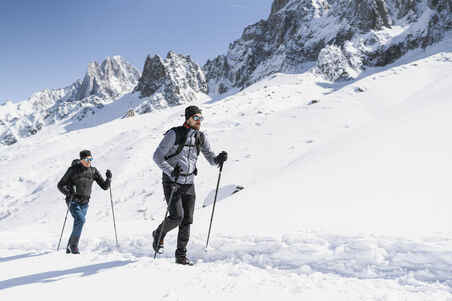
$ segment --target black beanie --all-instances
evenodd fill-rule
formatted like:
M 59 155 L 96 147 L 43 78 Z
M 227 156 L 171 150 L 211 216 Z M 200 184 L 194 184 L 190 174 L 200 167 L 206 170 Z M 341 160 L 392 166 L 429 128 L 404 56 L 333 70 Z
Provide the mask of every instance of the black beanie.
M 82 150 L 80 153 L 80 159 L 83 159 L 89 156 L 92 156 L 90 151 L 88 150 Z
M 187 120 L 191 117 L 196 114 L 202 114 L 201 109 L 196 106 L 192 105 L 193 106 L 188 106 L 185 110 L 185 120 Z

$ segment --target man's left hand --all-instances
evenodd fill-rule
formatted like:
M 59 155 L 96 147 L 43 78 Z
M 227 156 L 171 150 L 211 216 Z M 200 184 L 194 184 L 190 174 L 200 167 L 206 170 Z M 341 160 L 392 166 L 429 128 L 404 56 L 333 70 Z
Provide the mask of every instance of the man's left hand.
M 226 160 L 227 162 L 228 155 L 226 151 L 222 151 L 215 159 L 215 163 L 218 165 L 222 165 Z

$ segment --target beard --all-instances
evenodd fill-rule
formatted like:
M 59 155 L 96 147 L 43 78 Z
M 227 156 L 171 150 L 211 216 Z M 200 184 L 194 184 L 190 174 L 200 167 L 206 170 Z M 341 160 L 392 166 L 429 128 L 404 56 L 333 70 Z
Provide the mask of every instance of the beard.
M 196 130 L 199 130 L 201 126 L 201 123 L 192 123 L 188 125 L 190 126 L 190 127 Z

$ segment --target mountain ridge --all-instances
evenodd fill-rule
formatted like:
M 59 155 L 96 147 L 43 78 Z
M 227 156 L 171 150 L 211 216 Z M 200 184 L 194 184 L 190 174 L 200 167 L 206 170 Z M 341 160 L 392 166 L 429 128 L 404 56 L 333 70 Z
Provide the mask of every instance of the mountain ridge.
M 398 0 L 349 0 L 345 1 L 331 0 L 274 0 L 268 20 L 262 20 L 245 28 L 240 39 L 236 40 L 230 44 L 227 53 L 207 61 L 203 68 L 209 83 L 209 90 L 212 95 L 222 94 L 233 88 L 242 89 L 275 72 L 296 73 L 304 69 L 305 63 L 317 63 L 320 54 L 323 61 L 319 70 L 328 80 L 348 79 L 373 66 L 383 66 L 393 62 L 411 49 L 425 47 L 439 41 L 444 37 L 444 33 L 452 28 L 452 3 L 447 0 L 402 1 Z M 339 57 L 344 69 L 339 77 L 336 73 L 342 70 L 334 70 L 334 62 L 325 68 L 325 57 Z
M 138 70 L 119 56 L 108 57 L 100 64 L 93 62 L 88 65 L 88 70 L 83 79 L 79 79 L 64 88 L 42 90 L 35 93 L 26 100 L 15 104 L 8 102 L 0 106 L 0 144 L 11 145 L 22 139 L 35 134 L 45 126 L 68 119 L 81 120 L 89 113 L 94 114 L 96 110 L 113 101 L 117 98 L 129 92 L 135 87 L 140 74 Z

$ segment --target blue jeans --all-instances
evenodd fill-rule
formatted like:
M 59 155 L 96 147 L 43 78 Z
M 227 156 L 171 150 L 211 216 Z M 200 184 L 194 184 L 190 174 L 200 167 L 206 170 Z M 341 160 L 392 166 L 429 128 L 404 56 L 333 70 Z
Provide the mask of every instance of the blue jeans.
M 71 238 L 76 239 L 78 240 L 81 235 L 82 230 L 84 224 L 86 220 L 86 216 L 88 208 L 88 204 L 81 204 L 74 202 L 72 202 L 69 208 L 70 212 L 74 219 L 73 230 L 71 236 Z

